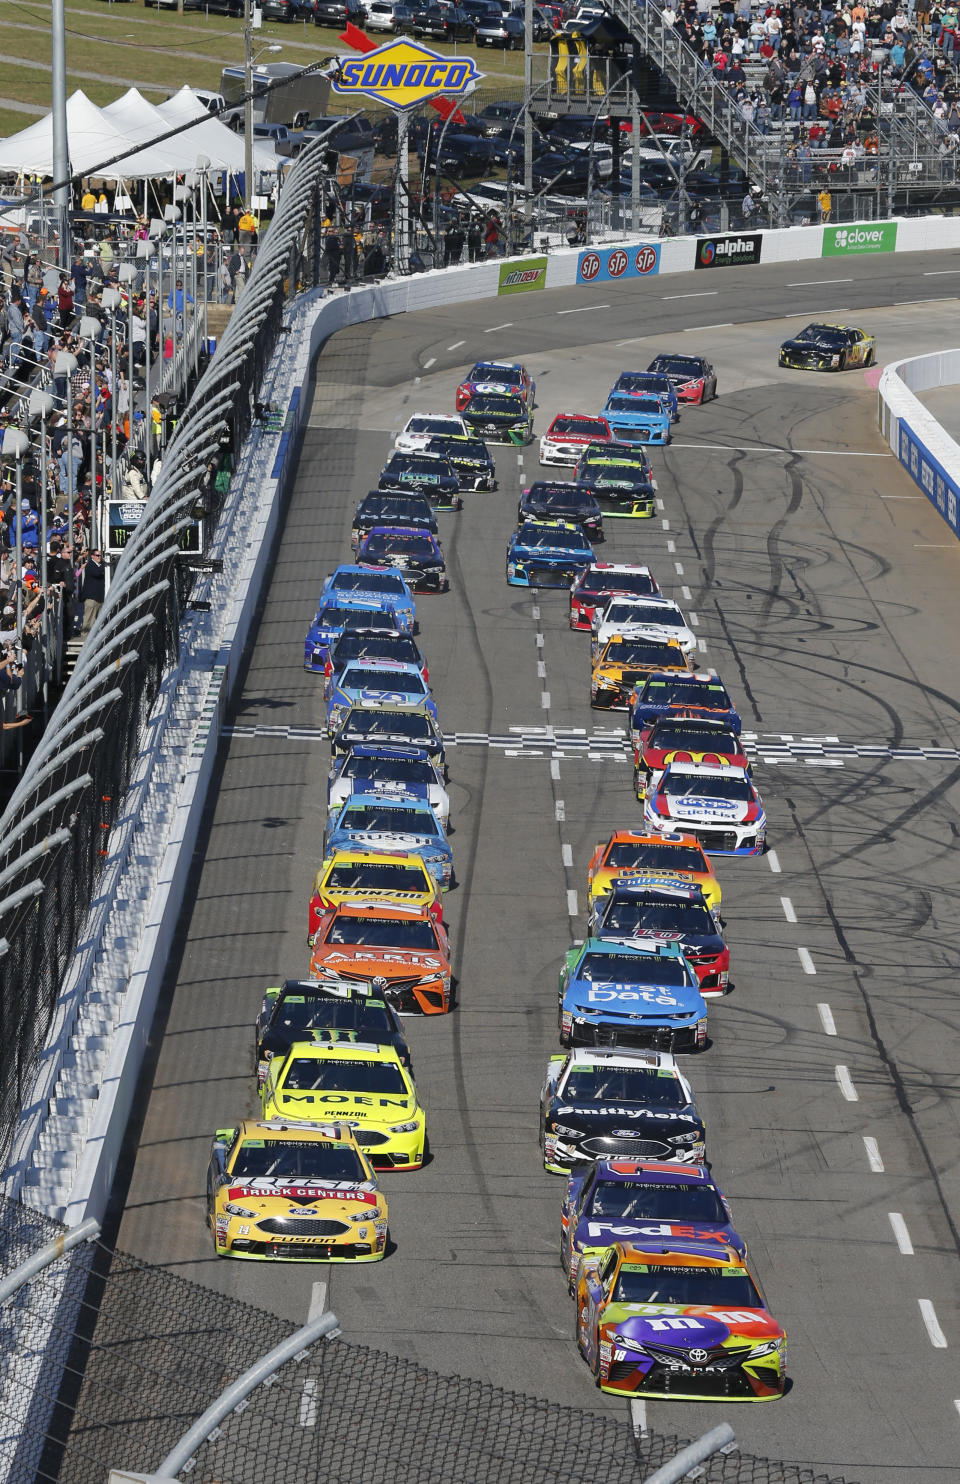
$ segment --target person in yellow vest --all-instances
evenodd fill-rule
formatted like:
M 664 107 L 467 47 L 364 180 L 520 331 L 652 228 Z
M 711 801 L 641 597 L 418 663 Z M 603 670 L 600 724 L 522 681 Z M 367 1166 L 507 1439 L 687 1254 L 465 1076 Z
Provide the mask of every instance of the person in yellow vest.
M 240 217 L 237 225 L 241 247 L 249 247 L 254 240 L 259 228 L 258 218 L 249 210 L 245 210 Z
M 96 207 L 96 198 L 88 186 L 81 199 L 81 210 L 88 212 L 94 212 Z
M 820 220 L 822 224 L 829 222 L 832 209 L 832 197 L 830 191 L 825 188 L 818 193 L 818 204 L 820 212 Z

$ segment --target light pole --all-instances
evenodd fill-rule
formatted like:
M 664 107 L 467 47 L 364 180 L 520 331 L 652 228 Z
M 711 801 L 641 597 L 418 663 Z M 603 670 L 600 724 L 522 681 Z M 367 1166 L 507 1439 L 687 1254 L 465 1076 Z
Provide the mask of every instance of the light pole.
M 96 390 L 96 352 L 97 340 L 101 327 L 99 320 L 91 316 L 83 315 L 80 320 L 78 334 L 80 341 L 89 341 L 90 351 L 90 460 L 92 499 L 91 516 L 91 536 L 95 543 L 96 534 L 93 528 L 93 513 L 95 498 L 97 462 L 97 437 L 94 413 Z
M 134 398 L 133 394 L 134 376 L 133 343 L 132 331 L 134 287 L 137 275 L 136 269 L 129 263 L 120 264 L 118 272 L 119 283 L 126 289 L 127 309 L 127 393 L 128 443 L 132 438 L 134 427 Z M 118 491 L 114 489 L 114 498 L 118 498 Z
M 67 421 L 68 547 L 69 563 L 74 566 L 74 486 L 75 478 L 73 456 L 73 402 L 72 379 L 78 367 L 78 360 L 71 352 L 61 351 L 56 354 L 54 365 L 54 378 L 66 377 L 67 391 L 66 399 Z
M 202 333 L 204 354 L 208 349 L 208 314 L 209 274 L 207 228 L 207 195 L 209 184 L 210 158 L 201 154 L 196 160 L 201 196 L 201 236 L 203 248 L 203 292 Z
M 118 441 L 117 415 L 118 411 L 117 383 L 118 379 L 117 332 L 117 318 L 116 311 L 121 303 L 121 296 L 118 290 L 105 289 L 101 297 L 101 302 L 110 314 L 111 342 L 111 488 L 116 496 Z M 92 550 L 100 547 L 98 524 L 94 516 L 96 508 L 96 484 L 94 479 L 91 500 L 91 512 Z M 104 468 L 104 499 L 106 496 L 106 472 Z
M 145 276 L 144 305 L 145 347 L 144 381 L 145 385 L 144 400 L 145 446 L 145 474 L 149 491 L 152 448 L 152 402 L 151 391 L 152 369 L 152 345 L 150 329 L 150 314 L 151 268 L 153 244 L 150 239 L 144 240 L 140 239 L 137 244 L 137 255 L 144 260 Z
M 48 579 L 47 455 L 46 422 L 54 407 L 54 399 L 49 392 L 36 388 L 31 391 L 28 402 L 28 414 L 31 419 L 40 418 L 41 495 L 40 500 L 40 574 L 41 589 L 44 595 L 44 606 L 42 616 L 43 629 L 44 673 L 43 691 L 45 720 L 48 706 L 48 684 L 50 669 L 50 643 Z M 64 608 L 64 596 L 61 592 L 61 616 Z
M 4 459 L 13 459 L 15 464 L 17 525 L 16 550 L 16 620 L 18 633 L 22 625 L 23 609 L 22 595 L 23 555 L 22 462 L 30 446 L 29 437 L 18 429 L 8 427 L 4 430 L 2 444 L 2 455 Z
M 247 210 L 252 210 L 253 188 L 253 86 L 252 69 L 257 58 L 267 52 L 277 53 L 283 49 L 281 44 L 273 43 L 261 48 L 254 57 L 252 49 L 252 31 L 260 28 L 262 17 L 259 6 L 254 7 L 251 0 L 245 0 L 244 9 L 244 166 L 244 202 Z

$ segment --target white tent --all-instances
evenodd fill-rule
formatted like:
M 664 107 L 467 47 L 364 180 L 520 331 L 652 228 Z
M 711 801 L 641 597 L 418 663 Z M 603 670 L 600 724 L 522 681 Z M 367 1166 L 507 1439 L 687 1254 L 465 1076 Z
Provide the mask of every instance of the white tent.
M 197 156 L 206 156 L 212 169 L 237 174 L 245 170 L 243 134 L 237 134 L 213 116 L 190 88 L 184 85 L 174 96 L 157 106 L 157 111 L 165 120 L 168 128 L 199 119 L 196 127 L 185 131 L 168 142 L 182 152 L 184 159 L 181 169 L 195 169 Z M 253 164 L 255 173 L 275 172 L 277 168 L 275 153 L 254 142 Z
M 129 143 L 126 137 L 87 97 L 81 90 L 76 90 L 67 101 L 67 123 L 71 166 L 74 172 L 84 175 L 94 173 L 97 165 L 122 151 Z M 0 142 L 0 171 L 23 173 L 49 177 L 53 174 L 52 116 L 48 115 L 17 134 Z

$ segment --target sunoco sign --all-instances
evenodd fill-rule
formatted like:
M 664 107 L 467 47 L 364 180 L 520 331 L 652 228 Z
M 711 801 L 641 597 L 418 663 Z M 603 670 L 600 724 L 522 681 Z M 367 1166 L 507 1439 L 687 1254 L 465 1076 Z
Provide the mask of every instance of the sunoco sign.
M 698 239 L 694 267 L 698 269 L 758 264 L 761 260 L 762 234 L 739 234 L 733 235 Z
M 482 76 L 469 57 L 437 54 L 419 43 L 405 38 L 397 38 L 362 56 L 353 56 L 345 59 L 332 83 L 333 90 L 339 94 L 355 98 L 361 95 L 371 98 L 396 111 L 408 111 L 440 93 L 453 97 L 464 97 Z

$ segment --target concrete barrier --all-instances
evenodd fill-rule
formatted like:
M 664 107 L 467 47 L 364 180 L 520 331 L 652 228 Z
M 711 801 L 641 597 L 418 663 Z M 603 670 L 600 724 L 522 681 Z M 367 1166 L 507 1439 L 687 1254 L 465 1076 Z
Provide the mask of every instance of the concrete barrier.
M 881 432 L 908 475 L 934 507 L 956 537 L 960 538 L 960 447 L 914 393 L 960 382 L 960 348 L 911 358 L 890 364 L 883 371 L 878 386 L 878 413 Z

